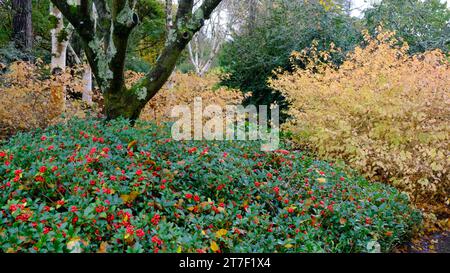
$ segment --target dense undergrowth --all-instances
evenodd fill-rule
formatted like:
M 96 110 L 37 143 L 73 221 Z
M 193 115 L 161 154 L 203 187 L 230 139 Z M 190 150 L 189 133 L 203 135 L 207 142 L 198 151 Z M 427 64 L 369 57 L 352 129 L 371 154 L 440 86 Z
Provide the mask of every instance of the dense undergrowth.
M 168 126 L 142 122 L 131 128 L 127 120 L 118 120 L 107 123 L 97 119 L 74 119 L 67 124 L 54 126 L 29 133 L 19 133 L 0 146 L 0 244 L 2 252 L 244 252 L 368 252 L 387 251 L 407 237 L 420 221 L 420 214 L 409 206 L 408 198 L 390 186 L 379 183 L 371 183 L 354 173 L 345 172 L 343 167 L 315 160 L 302 152 L 291 150 L 287 146 L 275 152 L 260 152 L 258 142 L 244 141 L 201 142 L 197 141 L 171 141 Z

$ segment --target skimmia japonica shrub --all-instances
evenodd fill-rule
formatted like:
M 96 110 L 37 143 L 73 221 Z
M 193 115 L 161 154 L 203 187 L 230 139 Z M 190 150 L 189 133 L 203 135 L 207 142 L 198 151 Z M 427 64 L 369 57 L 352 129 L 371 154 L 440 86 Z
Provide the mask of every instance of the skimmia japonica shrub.
M 294 73 L 286 72 L 278 73 L 278 79 L 271 81 L 272 87 L 282 92 L 292 104 L 289 113 L 293 118 L 284 128 L 292 132 L 295 141 L 303 147 L 307 146 L 319 154 L 323 159 L 342 160 L 375 181 L 386 181 L 407 192 L 417 201 L 432 204 L 449 204 L 450 186 L 450 162 L 448 157 L 450 121 L 450 67 L 447 56 L 438 50 L 412 56 L 407 53 L 408 45 L 399 46 L 392 33 L 379 31 L 378 37 L 372 38 L 365 33 L 365 46 L 356 48 L 341 66 L 337 67 L 327 62 L 331 52 L 321 52 L 314 48 L 293 54 L 294 64 L 300 62 L 302 68 L 294 66 Z
M 73 119 L 66 125 L 58 125 L 28 133 L 19 133 L 0 146 L 0 252 L 232 252 L 365 252 L 388 251 L 407 236 L 420 221 L 420 213 L 409 207 L 407 197 L 392 187 L 381 183 L 370 183 L 356 174 L 344 172 L 344 168 L 322 161 L 318 161 L 300 152 L 285 147 L 274 152 L 261 152 L 257 141 L 210 142 L 204 141 L 174 141 L 169 137 L 170 126 L 139 122 L 132 128 L 127 120 L 110 121 Z

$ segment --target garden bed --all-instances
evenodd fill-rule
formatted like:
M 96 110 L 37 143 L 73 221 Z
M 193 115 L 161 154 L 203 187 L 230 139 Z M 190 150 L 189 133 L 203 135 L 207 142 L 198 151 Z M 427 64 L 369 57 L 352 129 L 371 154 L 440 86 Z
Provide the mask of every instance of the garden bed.
M 28 133 L 19 133 L 0 147 L 0 251 L 9 252 L 258 252 L 387 252 L 406 239 L 420 222 L 420 213 L 409 206 L 408 198 L 390 186 L 379 183 L 371 183 L 355 173 L 347 173 L 344 167 L 317 160 L 303 153 L 285 147 L 273 152 L 260 152 L 260 143 L 253 141 L 225 141 L 217 142 L 172 140 L 167 126 L 140 122 L 133 129 L 126 120 L 118 120 L 107 123 L 102 120 L 75 120 L 63 125 L 58 125 Z

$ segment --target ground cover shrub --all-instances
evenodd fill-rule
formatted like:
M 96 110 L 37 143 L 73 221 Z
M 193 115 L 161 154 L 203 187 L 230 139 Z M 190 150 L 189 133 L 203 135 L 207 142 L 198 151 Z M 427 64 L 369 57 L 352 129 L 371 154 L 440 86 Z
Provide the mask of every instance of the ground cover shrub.
M 387 251 L 407 237 L 420 221 L 420 213 L 409 207 L 408 197 L 392 187 L 381 183 L 372 183 L 340 166 L 317 160 L 287 146 L 273 152 L 259 152 L 261 143 L 249 141 L 175 141 L 170 138 L 169 126 L 139 121 L 134 128 L 125 120 L 73 119 L 67 124 L 61 124 L 27 133 L 19 133 L 0 146 L 0 252 L 244 252 L 370 252 Z

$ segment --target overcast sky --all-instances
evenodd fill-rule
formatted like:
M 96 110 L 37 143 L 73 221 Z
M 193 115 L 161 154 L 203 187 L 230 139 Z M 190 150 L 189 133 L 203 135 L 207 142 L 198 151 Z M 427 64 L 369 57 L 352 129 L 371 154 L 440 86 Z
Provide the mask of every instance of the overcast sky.
M 353 10 L 352 15 L 357 16 L 359 16 L 360 15 L 362 10 L 368 6 L 368 4 L 369 0 L 353 0 L 352 7 Z

